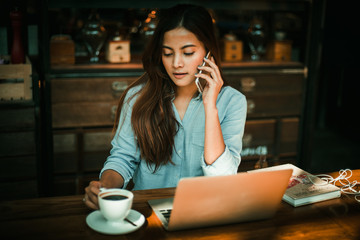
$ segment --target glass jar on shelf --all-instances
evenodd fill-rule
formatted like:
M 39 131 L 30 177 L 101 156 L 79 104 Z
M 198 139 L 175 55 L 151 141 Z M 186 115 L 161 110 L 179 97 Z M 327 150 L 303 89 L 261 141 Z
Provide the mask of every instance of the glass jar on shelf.
M 107 35 L 106 29 L 105 28 L 102 24 L 98 13 L 96 10 L 92 10 L 87 21 L 81 30 L 81 36 L 90 55 L 90 62 L 95 63 L 99 62 L 99 58 L 100 52 L 105 42 Z
M 259 61 L 264 54 L 265 54 L 266 48 L 266 33 L 264 23 L 259 16 L 254 16 L 249 25 L 247 36 L 248 36 L 248 42 L 251 54 L 251 60 L 255 61 Z

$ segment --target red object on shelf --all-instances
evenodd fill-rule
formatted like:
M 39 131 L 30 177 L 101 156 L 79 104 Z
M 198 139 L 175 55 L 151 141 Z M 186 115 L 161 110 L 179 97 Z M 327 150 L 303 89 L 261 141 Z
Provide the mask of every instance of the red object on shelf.
M 15 10 L 10 12 L 10 16 L 13 30 L 13 40 L 11 52 L 11 63 L 14 64 L 23 64 L 25 61 L 25 55 L 23 46 L 21 30 L 22 24 L 22 14 L 19 10 Z

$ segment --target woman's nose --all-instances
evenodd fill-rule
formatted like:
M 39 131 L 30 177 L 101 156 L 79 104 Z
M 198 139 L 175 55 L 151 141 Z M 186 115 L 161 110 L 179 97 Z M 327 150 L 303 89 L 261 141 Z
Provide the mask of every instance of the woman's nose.
M 173 67 L 176 68 L 183 67 L 184 65 L 183 60 L 181 56 L 182 55 L 177 54 L 174 56 L 173 63 Z

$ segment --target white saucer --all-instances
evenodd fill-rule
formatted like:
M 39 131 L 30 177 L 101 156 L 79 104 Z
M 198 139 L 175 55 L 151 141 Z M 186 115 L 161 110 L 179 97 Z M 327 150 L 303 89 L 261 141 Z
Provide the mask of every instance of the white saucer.
M 134 223 L 136 226 L 132 225 L 132 224 L 125 221 L 124 221 L 120 223 L 113 224 L 109 224 L 107 220 L 103 217 L 99 210 L 93 212 L 88 215 L 86 219 L 86 223 L 87 223 L 89 227 L 98 232 L 105 234 L 115 235 L 120 234 L 126 234 L 134 231 L 138 229 L 143 225 L 145 221 L 145 217 L 140 213 L 132 209 L 131 209 L 129 215 L 128 213 L 127 219 Z

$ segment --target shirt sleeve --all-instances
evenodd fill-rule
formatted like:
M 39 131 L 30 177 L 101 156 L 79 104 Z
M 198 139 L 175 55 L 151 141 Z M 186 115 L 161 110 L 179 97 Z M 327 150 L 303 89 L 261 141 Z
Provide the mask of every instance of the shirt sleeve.
M 136 98 L 133 98 L 130 102 L 125 99 L 121 113 L 119 121 L 119 125 L 114 137 L 111 142 L 112 148 L 109 156 L 105 162 L 103 167 L 100 173 L 100 179 L 103 172 L 107 170 L 113 170 L 117 172 L 123 177 L 124 181 L 123 189 L 125 188 L 131 179 L 139 163 L 140 159 L 140 153 L 138 148 L 136 147 L 137 145 L 131 123 L 131 114 L 132 106 Z M 131 93 L 131 91 L 127 94 Z
M 233 88 L 232 91 L 226 93 L 226 99 L 218 104 L 218 108 L 221 113 L 219 116 L 222 132 L 225 144 L 225 150 L 213 164 L 207 165 L 205 161 L 204 156 L 202 156 L 201 165 L 204 175 L 206 176 L 227 175 L 236 174 L 241 161 L 242 139 L 244 133 L 245 123 L 246 121 L 247 105 L 245 96 Z
M 212 164 L 211 165 L 207 165 L 203 155 L 202 158 L 201 165 L 205 176 L 229 175 L 230 175 L 238 173 L 237 172 L 238 167 L 240 163 L 240 156 L 233 156 L 230 152 L 227 146 L 226 145 L 225 150 L 221 156 Z

